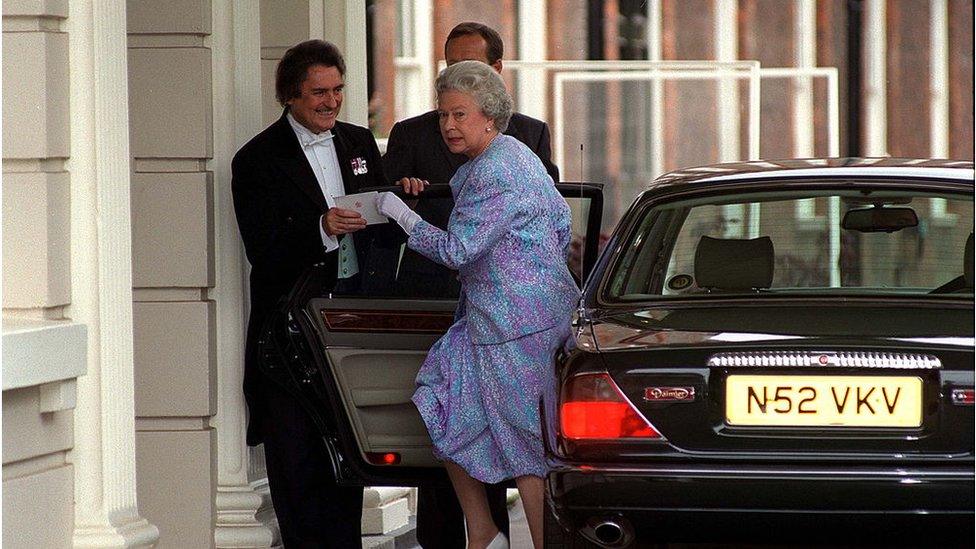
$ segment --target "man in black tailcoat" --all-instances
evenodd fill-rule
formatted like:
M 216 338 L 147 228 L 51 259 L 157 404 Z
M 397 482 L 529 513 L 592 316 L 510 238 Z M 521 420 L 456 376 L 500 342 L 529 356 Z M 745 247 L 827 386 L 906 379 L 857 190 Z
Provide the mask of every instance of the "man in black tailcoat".
M 310 417 L 293 399 L 259 370 L 256 344 L 264 321 L 310 265 L 324 263 L 324 287 L 348 292 L 371 280 L 367 269 L 369 246 L 365 220 L 355 211 L 335 207 L 335 197 L 356 192 L 363 187 L 386 185 L 377 146 L 370 130 L 336 120 L 342 104 L 345 66 L 341 53 L 333 44 L 313 39 L 288 49 L 276 70 L 276 97 L 285 109 L 281 117 L 238 150 L 232 162 L 232 189 L 236 216 L 250 266 L 250 308 L 245 355 L 244 391 L 249 413 L 247 444 L 263 443 L 271 495 L 285 548 L 360 547 L 361 539 L 362 487 L 337 486 L 325 446 Z
M 459 166 L 467 160 L 466 156 L 450 153 L 441 135 L 437 110 L 396 123 L 390 133 L 387 150 L 383 158 L 385 172 L 390 181 L 402 186 L 408 193 L 419 194 L 428 183 L 447 184 Z M 421 487 L 418 494 L 418 541 L 426 549 L 463 549 L 465 545 L 464 517 L 454 490 L 448 483 Z M 477 60 L 492 66 L 499 73 L 502 69 L 503 43 L 497 32 L 483 24 L 469 22 L 457 25 L 450 33 L 445 44 L 445 59 L 449 65 L 463 60 Z M 415 297 L 428 296 L 441 297 L 453 291 L 456 296 L 459 286 L 454 272 L 428 261 L 408 248 L 404 253 L 397 277 L 397 286 L 402 293 Z M 551 162 L 550 132 L 546 123 L 514 112 L 505 133 L 522 141 L 539 156 L 554 182 L 559 182 L 558 168 Z M 453 204 L 449 200 L 425 201 L 421 193 L 415 211 L 425 220 L 442 229 L 446 228 Z M 505 488 L 501 485 L 486 485 L 490 509 L 497 527 L 510 539 Z

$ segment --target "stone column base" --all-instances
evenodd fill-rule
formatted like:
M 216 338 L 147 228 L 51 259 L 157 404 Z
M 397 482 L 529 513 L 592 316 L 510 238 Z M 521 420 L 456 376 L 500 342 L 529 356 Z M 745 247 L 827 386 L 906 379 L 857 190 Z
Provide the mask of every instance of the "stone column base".
M 107 548 L 152 548 L 159 539 L 159 529 L 141 517 L 137 517 L 130 522 L 116 526 L 112 525 L 82 526 L 76 527 L 73 539 L 73 547 L 80 548 L 102 549 Z
M 262 495 L 252 490 L 248 487 L 218 487 L 218 492 L 216 496 L 216 509 L 217 515 L 214 533 L 214 540 L 216 548 L 266 548 L 271 547 L 274 540 L 273 532 L 256 518 L 256 514 L 262 506 L 263 500 Z

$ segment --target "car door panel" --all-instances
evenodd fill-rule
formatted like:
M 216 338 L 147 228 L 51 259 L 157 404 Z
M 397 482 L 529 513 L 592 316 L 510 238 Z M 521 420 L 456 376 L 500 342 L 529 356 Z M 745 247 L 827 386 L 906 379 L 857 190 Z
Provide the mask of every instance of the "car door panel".
M 312 300 L 309 305 L 322 335 L 320 342 L 330 366 L 329 372 L 341 395 L 343 408 L 350 421 L 361 459 L 367 460 L 367 454 L 399 454 L 399 467 L 431 467 L 437 465 L 430 450 L 430 441 L 423 421 L 412 401 L 416 377 L 430 347 L 453 322 L 456 300 L 411 300 L 391 299 L 379 300 L 333 297 Z

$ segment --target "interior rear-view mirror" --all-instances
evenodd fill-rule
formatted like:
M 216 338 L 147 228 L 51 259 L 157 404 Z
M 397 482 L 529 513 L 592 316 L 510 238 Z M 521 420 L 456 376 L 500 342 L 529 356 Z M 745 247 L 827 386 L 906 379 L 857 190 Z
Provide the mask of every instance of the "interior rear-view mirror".
M 894 207 L 876 206 L 869 208 L 852 209 L 846 212 L 842 221 L 842 227 L 847 230 L 862 232 L 895 232 L 910 227 L 916 227 L 918 223 L 918 217 L 914 210 L 908 207 Z

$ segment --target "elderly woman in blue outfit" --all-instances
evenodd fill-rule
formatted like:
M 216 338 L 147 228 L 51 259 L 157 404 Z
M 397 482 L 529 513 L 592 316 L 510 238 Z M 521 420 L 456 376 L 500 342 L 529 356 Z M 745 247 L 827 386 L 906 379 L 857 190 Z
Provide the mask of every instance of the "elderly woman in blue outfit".
M 539 403 L 546 386 L 552 382 L 552 356 L 569 334 L 569 321 L 580 293 L 566 265 L 570 233 L 570 210 L 537 156 L 519 140 L 503 134 L 512 113 L 512 102 L 499 75 L 486 64 L 465 60 L 443 70 L 436 82 L 441 133 L 450 151 L 469 157 L 449 182 L 456 202 L 446 232 L 426 222 L 392 193 L 380 194 L 379 211 L 396 221 L 407 232 L 409 248 L 459 272 L 462 289 L 454 324 L 432 348 L 419 373 L 413 399 L 428 428 L 437 457 L 444 462 L 465 515 L 469 549 L 508 547 L 508 543 L 491 519 L 483 484 L 514 478 L 520 492 L 535 548 L 542 548 L 544 477 L 547 472 L 541 437 Z

